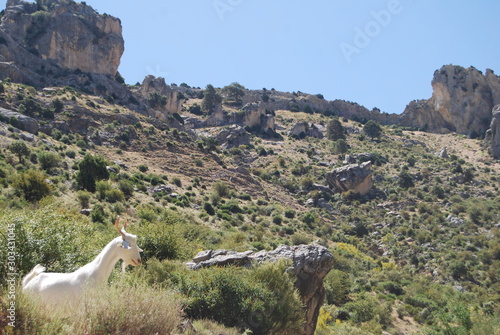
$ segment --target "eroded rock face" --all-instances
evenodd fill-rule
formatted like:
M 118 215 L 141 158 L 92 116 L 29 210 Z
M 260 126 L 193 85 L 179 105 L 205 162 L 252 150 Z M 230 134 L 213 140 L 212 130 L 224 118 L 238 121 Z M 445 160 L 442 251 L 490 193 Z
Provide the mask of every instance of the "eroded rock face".
M 351 190 L 362 195 L 367 194 L 371 189 L 373 185 L 371 167 L 371 162 L 370 161 L 360 164 L 354 164 L 348 165 L 335 169 L 326 175 L 327 183 L 334 189 L 340 192 L 345 192 Z
M 295 286 L 298 290 L 305 307 L 305 321 L 303 335 L 313 335 L 315 330 L 320 308 L 323 302 L 325 294 L 325 289 L 323 285 L 323 280 L 333 267 L 333 254 L 326 248 L 319 245 L 308 245 L 290 246 L 282 245 L 270 252 L 262 251 L 255 253 L 251 251 L 237 253 L 239 252 L 223 250 L 209 250 L 201 251 L 192 261 L 186 264 L 192 269 L 199 269 L 204 267 L 233 265 L 240 266 L 251 266 L 255 263 L 261 263 L 269 261 L 273 262 L 284 258 L 292 261 L 292 265 L 288 270 L 296 276 Z
M 487 135 L 486 140 L 492 155 L 496 159 L 500 159 L 500 105 L 497 105 L 493 110 L 493 117 Z
M 40 129 L 39 124 L 36 120 L 28 116 L 0 107 L 0 116 L 8 122 L 15 119 L 16 126 L 20 129 L 36 135 Z
M 220 144 L 222 149 L 229 149 L 237 147 L 241 145 L 250 145 L 251 138 L 249 133 L 242 127 L 237 125 L 234 125 L 227 128 L 222 129 L 216 137 Z
M 166 84 L 164 78 L 160 77 L 156 77 L 149 75 L 144 78 L 143 82 L 139 88 L 138 93 L 147 101 L 152 96 L 150 95 L 155 93 L 165 98 L 165 104 L 159 104 L 151 107 L 154 109 L 160 111 L 165 112 L 169 114 L 178 113 L 181 111 L 183 99 L 179 99 L 179 93 L 170 86 Z
M 24 65 L 28 68 L 37 66 L 36 62 L 31 64 L 27 62 L 29 55 L 20 56 L 12 42 L 26 49 L 33 55 L 58 67 L 73 70 L 78 69 L 85 72 L 115 76 L 124 50 L 124 44 L 120 19 L 107 15 L 100 15 L 91 7 L 83 3 L 78 3 L 71 1 L 48 0 L 39 5 L 20 0 L 9 0 L 0 27 L 10 37 L 5 39 L 7 45 L 0 50 L 4 62 L 13 62 Z M 31 68 L 34 71 L 44 70 Z
M 409 104 L 401 116 L 399 123 L 404 126 L 421 128 L 431 132 L 442 133 L 455 132 L 473 137 L 482 136 L 488 128 L 491 120 L 491 110 L 494 105 L 500 103 L 500 77 L 496 76 L 491 70 L 487 70 L 485 75 L 476 69 L 472 67 L 466 69 L 459 66 L 447 65 L 436 71 L 432 81 L 433 93 L 431 99 L 414 101 Z
M 318 138 L 320 139 L 324 137 L 323 133 L 321 132 L 317 126 L 304 121 L 305 122 L 299 122 L 294 125 L 293 125 L 288 134 L 288 136 L 297 138 L 312 137 Z

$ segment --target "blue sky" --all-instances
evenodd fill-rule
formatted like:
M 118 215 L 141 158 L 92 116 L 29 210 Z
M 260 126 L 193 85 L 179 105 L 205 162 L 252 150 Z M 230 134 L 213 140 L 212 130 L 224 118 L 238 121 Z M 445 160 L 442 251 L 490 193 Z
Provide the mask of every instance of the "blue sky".
M 377 107 L 386 112 L 400 114 L 410 100 L 430 97 L 432 92 L 430 83 L 435 70 L 446 64 L 454 64 L 466 67 L 473 66 L 482 71 L 489 67 L 500 74 L 500 29 L 498 25 L 499 1 L 491 0 L 468 1 L 460 0 L 245 0 L 86 0 L 88 4 L 101 13 L 106 13 L 121 18 L 125 42 L 125 50 L 119 70 L 128 83 L 142 82 L 144 76 L 151 74 L 164 77 L 167 83 L 185 83 L 197 87 L 205 87 L 208 83 L 220 88 L 236 81 L 250 89 L 273 88 L 283 91 L 300 91 L 314 94 L 321 93 L 329 100 L 342 99 L 356 102 L 370 108 Z M 5 7 L 5 0 L 0 3 Z

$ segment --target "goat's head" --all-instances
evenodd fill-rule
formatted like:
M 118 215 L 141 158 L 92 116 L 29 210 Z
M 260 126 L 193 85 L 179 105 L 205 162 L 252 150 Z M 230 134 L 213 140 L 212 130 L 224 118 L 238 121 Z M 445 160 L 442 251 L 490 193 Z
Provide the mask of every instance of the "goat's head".
M 126 232 L 127 221 L 126 219 L 122 229 L 119 228 L 120 217 L 119 216 L 115 222 L 115 227 L 117 231 L 121 234 L 121 239 L 119 239 L 118 246 L 120 249 L 120 257 L 123 261 L 122 266 L 123 271 L 129 265 L 135 266 L 140 265 L 142 261 L 140 254 L 143 250 L 137 246 L 137 236 Z

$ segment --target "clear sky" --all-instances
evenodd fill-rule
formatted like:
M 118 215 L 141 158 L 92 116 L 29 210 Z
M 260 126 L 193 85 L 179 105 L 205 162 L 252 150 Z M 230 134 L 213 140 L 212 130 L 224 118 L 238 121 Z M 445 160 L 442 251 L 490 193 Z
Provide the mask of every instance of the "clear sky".
M 435 70 L 446 64 L 454 64 L 466 67 L 473 66 L 482 71 L 489 67 L 500 74 L 500 26 L 498 20 L 500 1 L 488 0 L 254 0 L 86 0 L 88 4 L 101 13 L 107 13 L 121 19 L 126 48 L 119 70 L 128 84 L 140 83 L 147 74 L 164 77 L 167 83 L 186 83 L 192 86 L 204 88 L 208 83 L 220 88 L 236 81 L 250 89 L 273 88 L 283 91 L 300 91 L 314 94 L 321 93 L 329 100 L 342 99 L 356 102 L 370 108 L 377 107 L 389 113 L 401 113 L 412 99 L 430 98 L 432 91 L 430 83 Z M 0 4 L 5 8 L 5 0 L 1 0 Z

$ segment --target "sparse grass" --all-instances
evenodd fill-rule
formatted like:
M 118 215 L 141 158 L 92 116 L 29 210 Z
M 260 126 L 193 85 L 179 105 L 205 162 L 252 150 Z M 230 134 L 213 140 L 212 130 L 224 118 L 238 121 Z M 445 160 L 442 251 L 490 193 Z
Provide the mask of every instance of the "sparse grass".
M 68 306 L 60 306 L 56 308 L 41 305 L 33 297 L 18 293 L 17 306 L 17 317 L 16 330 L 24 334 L 117 334 L 128 334 L 132 335 L 139 334 L 169 334 L 177 329 L 178 325 L 182 322 L 181 309 L 178 303 L 179 298 L 172 292 L 158 290 L 142 284 L 130 285 L 123 282 L 113 284 L 108 287 L 101 287 L 87 290 L 84 294 L 82 301 L 78 303 L 74 301 L 68 302 Z M 1 314 L 5 313 L 5 307 L 3 303 Z

